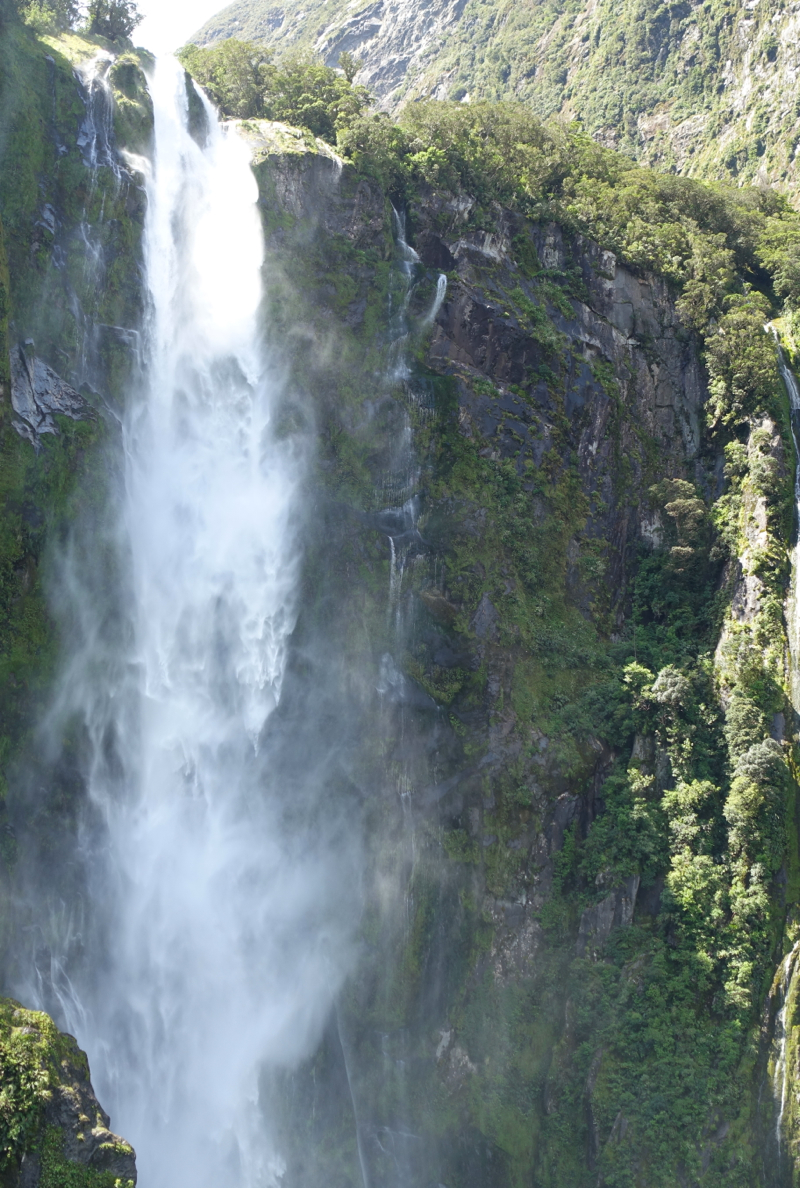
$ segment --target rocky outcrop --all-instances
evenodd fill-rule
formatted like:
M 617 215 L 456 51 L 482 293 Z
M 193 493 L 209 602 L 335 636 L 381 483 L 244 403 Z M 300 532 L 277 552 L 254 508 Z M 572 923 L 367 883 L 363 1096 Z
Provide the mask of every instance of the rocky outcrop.
M 11 422 L 18 434 L 32 443 L 37 451 L 41 448 L 38 439 L 43 434 L 54 434 L 58 432 L 54 416 L 64 416 L 74 420 L 82 420 L 92 415 L 90 407 L 83 397 L 68 384 L 51 368 L 35 355 L 32 342 L 13 348 L 10 354 L 11 376 L 11 402 L 18 419 Z
M 673 1023 L 649 1003 L 667 992 L 658 979 L 678 951 L 669 859 L 610 866 L 587 856 L 598 835 L 613 839 L 620 788 L 631 798 L 630 826 L 648 831 L 656 803 L 668 797 L 677 814 L 694 737 L 704 730 L 719 765 L 722 707 L 707 672 L 719 633 L 697 644 L 636 644 L 669 599 L 697 624 L 714 598 L 747 628 L 733 557 L 714 544 L 707 511 L 725 488 L 726 453 L 705 424 L 706 377 L 697 340 L 678 315 L 674 290 L 660 277 L 624 266 L 614 254 L 550 221 L 532 221 L 497 206 L 482 210 L 468 195 L 419 194 L 404 222 L 374 181 L 310 147 L 280 151 L 286 131 L 261 126 L 255 139 L 276 343 L 290 376 L 286 423 L 315 425 L 314 522 L 300 625 L 303 659 L 336 653 L 334 666 L 319 665 L 313 698 L 287 679 L 311 720 L 320 695 L 348 725 L 330 746 L 362 806 L 367 863 L 362 947 L 352 983 L 338 1009 L 336 1033 L 294 1078 L 285 1126 L 288 1181 L 303 1183 L 323 1150 L 345 1150 L 348 1122 L 323 1119 L 324 1084 L 347 1083 L 362 1175 L 388 1186 L 420 1182 L 508 1185 L 536 1176 L 569 1187 L 646 1159 L 642 1120 L 669 1089 L 647 1055 L 625 1063 L 640 1017 L 666 1037 Z M 786 433 L 760 417 L 735 458 L 761 481 L 742 480 L 739 554 L 753 573 L 777 539 L 776 499 L 788 481 Z M 721 1113 L 697 1123 L 705 1184 L 731 1154 L 732 1121 L 751 1087 L 746 1073 Z M 639 680 L 645 718 L 617 739 L 608 721 Z M 700 716 L 675 747 L 683 705 L 699 683 Z M 706 830 L 677 815 L 655 847 Z M 291 1136 L 311 1113 L 320 1119 L 315 1141 L 299 1150 Z M 759 1185 L 759 1139 L 753 1126 L 742 1165 Z M 619 655 L 635 670 L 605 683 Z M 769 762 L 782 763 L 780 745 L 771 744 Z
M 5 1182 L 17 1188 L 31 1188 L 68 1182 L 76 1188 L 134 1188 L 137 1178 L 135 1154 L 130 1145 L 109 1129 L 109 1118 L 96 1099 L 90 1080 L 87 1058 L 72 1037 L 59 1032 L 48 1015 L 24 1009 L 12 1000 L 0 1000 L 0 1069 L 4 1086 L 4 1107 L 0 1141 L 0 1166 Z
M 576 952 L 579 957 L 597 954 L 609 938 L 613 929 L 630 925 L 633 921 L 637 894 L 641 880 L 638 875 L 630 878 L 620 887 L 614 889 L 598 904 L 585 910 L 581 917 L 576 945 Z

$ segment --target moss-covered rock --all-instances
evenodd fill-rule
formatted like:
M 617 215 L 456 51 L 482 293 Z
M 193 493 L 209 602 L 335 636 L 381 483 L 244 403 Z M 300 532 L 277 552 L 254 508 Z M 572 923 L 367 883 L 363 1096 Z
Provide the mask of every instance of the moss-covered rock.
M 135 1155 L 130 1145 L 109 1130 L 109 1119 L 98 1102 L 90 1084 L 88 1061 L 72 1037 L 59 1032 L 47 1014 L 26 1010 L 10 999 L 0 1000 L 0 1179 L 9 1188 L 120 1188 L 133 1188 L 136 1182 Z

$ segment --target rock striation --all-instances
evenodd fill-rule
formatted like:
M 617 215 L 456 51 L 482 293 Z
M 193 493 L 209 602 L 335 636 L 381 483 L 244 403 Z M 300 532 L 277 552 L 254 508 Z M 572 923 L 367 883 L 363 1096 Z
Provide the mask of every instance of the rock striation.
M 17 417 L 12 423 L 17 432 L 32 443 L 36 449 L 40 449 L 38 438 L 43 434 L 54 434 L 58 432 L 55 416 L 64 416 L 74 420 L 82 420 L 92 415 L 90 407 L 84 398 L 68 384 L 51 368 L 35 355 L 32 342 L 22 346 L 18 346 L 10 352 L 11 380 L 11 402 Z

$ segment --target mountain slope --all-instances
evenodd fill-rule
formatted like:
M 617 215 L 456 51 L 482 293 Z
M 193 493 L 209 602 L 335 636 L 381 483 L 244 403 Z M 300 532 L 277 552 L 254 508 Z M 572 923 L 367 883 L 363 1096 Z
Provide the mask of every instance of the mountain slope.
M 796 149 L 800 140 L 800 0 L 710 0 L 656 5 L 639 0 L 528 0 L 513 4 L 506 0 L 310 0 L 278 6 L 270 0 L 237 0 L 201 28 L 193 40 L 205 45 L 233 36 L 264 41 L 280 50 L 315 50 L 333 65 L 345 49 L 364 61 L 357 79 L 372 89 L 383 109 L 394 110 L 404 102 L 426 96 L 455 99 L 518 98 L 542 115 L 557 113 L 582 120 L 591 134 L 647 163 L 699 177 L 774 184 L 796 194 L 800 181 Z

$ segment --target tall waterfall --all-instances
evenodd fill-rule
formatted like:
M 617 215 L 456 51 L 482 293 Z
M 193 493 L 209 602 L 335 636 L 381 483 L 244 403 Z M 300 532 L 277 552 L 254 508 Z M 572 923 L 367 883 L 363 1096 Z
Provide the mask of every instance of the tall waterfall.
M 790 685 L 792 702 L 796 710 L 800 710 L 800 587 L 800 535 L 794 546 L 792 557 L 792 580 L 788 608 L 788 634 L 791 653 L 790 676 Z M 800 426 L 800 389 L 794 374 L 788 364 L 778 343 L 778 354 L 779 368 L 790 398 L 792 431 L 795 447 L 796 458 L 795 481 L 795 501 L 800 515 L 800 448 L 798 444 L 798 430 Z
M 90 1057 L 94 1083 L 115 1125 L 136 1147 L 142 1188 L 260 1188 L 274 1183 L 282 1168 L 266 1102 L 270 1070 L 290 1066 L 314 1048 L 342 979 L 348 931 L 345 878 L 337 839 L 303 799 L 288 794 L 274 752 L 292 748 L 275 713 L 286 674 L 288 639 L 294 627 L 300 557 L 302 450 L 272 432 L 278 391 L 259 334 L 264 248 L 248 151 L 233 129 L 222 127 L 209 104 L 202 147 L 191 135 L 184 73 L 173 59 L 164 59 L 154 73 L 155 155 L 147 192 L 146 267 L 150 301 L 143 394 L 132 401 L 124 428 L 125 476 L 120 546 L 129 588 L 130 637 L 127 654 L 110 664 L 91 633 L 66 673 L 62 698 L 82 710 L 93 745 L 89 792 L 104 825 L 89 859 L 91 908 L 82 943 L 95 952 L 68 980 L 60 1008 Z

